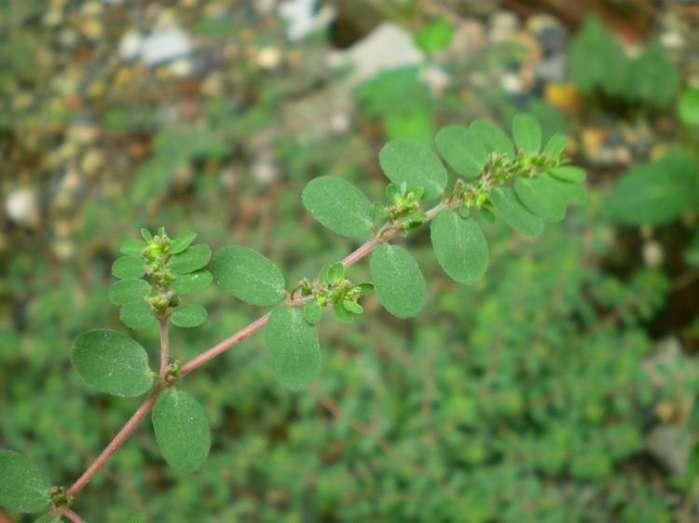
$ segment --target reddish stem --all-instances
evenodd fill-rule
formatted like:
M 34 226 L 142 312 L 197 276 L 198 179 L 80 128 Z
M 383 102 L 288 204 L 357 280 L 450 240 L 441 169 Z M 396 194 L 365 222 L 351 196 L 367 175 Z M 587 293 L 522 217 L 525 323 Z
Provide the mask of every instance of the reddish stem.
M 72 497 L 77 496 L 93 477 L 107 462 L 111 457 L 124 443 L 127 440 L 150 411 L 160 393 L 160 387 L 156 387 L 142 404 L 138 408 L 112 440 L 94 461 L 68 490 L 68 494 Z
M 168 318 L 162 318 L 159 323 L 160 331 L 161 352 L 160 355 L 160 377 L 164 378 L 168 370 L 170 360 L 169 337 Z
M 61 510 L 60 515 L 68 519 L 69 520 L 73 523 L 85 523 L 85 520 L 75 512 L 67 508 L 65 508 Z

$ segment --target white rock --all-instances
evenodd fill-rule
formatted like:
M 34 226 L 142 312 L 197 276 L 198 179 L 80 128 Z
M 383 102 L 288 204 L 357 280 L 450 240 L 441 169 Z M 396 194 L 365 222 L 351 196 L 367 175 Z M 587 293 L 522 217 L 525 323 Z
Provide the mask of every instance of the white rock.
M 257 63 L 261 68 L 270 70 L 277 68 L 281 61 L 281 54 L 278 48 L 272 46 L 268 46 L 264 47 L 258 51 L 256 58 Z
M 157 31 L 148 36 L 144 41 L 142 47 L 142 59 L 148 66 L 155 66 L 178 58 L 182 58 L 188 55 L 191 51 L 192 47 L 190 39 L 187 33 L 176 27 L 169 27 Z
M 187 33 L 175 26 L 170 26 L 155 31 L 147 36 L 133 30 L 127 32 L 122 36 L 119 46 L 119 54 L 123 60 L 141 60 L 150 66 L 155 66 L 178 59 L 185 59 L 191 52 L 192 48 L 191 39 Z
M 5 209 L 7 214 L 10 219 L 19 225 L 28 226 L 33 226 L 37 224 L 39 219 L 39 214 L 37 198 L 35 193 L 32 189 L 26 188 L 18 188 L 11 191 L 7 196 L 5 202 Z
M 424 54 L 414 45 L 412 35 L 394 23 L 386 22 L 376 28 L 364 38 L 345 51 L 336 52 L 331 57 L 331 65 L 345 66 L 348 64 L 353 66 L 353 73 L 349 81 L 352 85 L 372 77 L 381 71 L 396 68 L 403 66 L 418 65 L 424 62 Z
M 142 52 L 143 38 L 139 32 L 131 30 L 125 33 L 122 37 L 119 46 L 119 54 L 123 60 L 132 60 L 140 58 Z
M 439 95 L 448 87 L 451 82 L 451 78 L 450 75 L 437 65 L 430 65 L 420 73 L 420 79 L 428 85 L 433 94 Z
M 332 115 L 330 123 L 332 131 L 337 134 L 342 134 L 346 133 L 349 129 L 351 123 L 350 118 L 347 112 L 339 111 Z
M 292 41 L 298 41 L 315 32 L 328 26 L 335 16 L 335 11 L 333 7 L 326 5 L 316 11 L 316 0 L 287 0 L 279 6 L 278 10 L 280 15 L 287 23 L 286 31 L 288 39 Z

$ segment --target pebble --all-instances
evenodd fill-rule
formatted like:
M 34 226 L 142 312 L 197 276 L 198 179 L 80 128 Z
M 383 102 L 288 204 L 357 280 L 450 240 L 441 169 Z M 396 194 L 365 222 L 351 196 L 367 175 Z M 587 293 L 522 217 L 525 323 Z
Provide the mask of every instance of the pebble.
M 422 64 L 424 60 L 424 54 L 415 45 L 411 33 L 391 22 L 386 22 L 375 28 L 372 32 L 345 51 L 338 51 L 330 55 L 330 65 L 337 66 L 353 65 L 353 73 L 347 81 L 352 85 L 372 77 L 381 71 L 405 66 Z
M 266 46 L 259 50 L 256 55 L 256 63 L 263 69 L 269 70 L 276 69 L 280 65 L 282 56 L 278 48 L 270 46 Z
M 655 268 L 659 268 L 663 263 L 665 257 L 663 249 L 661 244 L 655 240 L 650 240 L 643 243 L 642 254 L 644 262 L 648 267 Z
M 498 11 L 490 17 L 488 36 L 491 43 L 500 43 L 508 41 L 512 38 L 519 28 L 520 23 L 518 17 L 513 13 L 505 11 Z
M 265 151 L 258 155 L 251 168 L 253 176 L 256 180 L 264 184 L 270 184 L 278 178 L 279 174 L 279 170 L 271 152 Z
M 319 9 L 317 9 L 316 0 L 286 0 L 280 4 L 278 11 L 280 15 L 286 22 L 286 31 L 287 37 L 290 41 L 294 42 L 302 40 L 311 34 L 317 31 L 325 28 L 331 23 L 335 16 L 335 10 L 332 6 L 324 5 Z
M 420 72 L 420 80 L 427 84 L 433 94 L 437 96 L 441 95 L 451 83 L 451 76 L 436 64 L 433 64 L 428 66 Z
M 7 195 L 5 202 L 5 210 L 8 217 L 18 225 L 29 227 L 36 227 L 39 222 L 39 210 L 37 197 L 36 193 L 33 189 L 25 187 L 21 187 L 13 190 Z
M 526 29 L 532 33 L 540 44 L 545 57 L 558 54 L 563 54 L 567 51 L 568 41 L 568 35 L 565 27 L 555 17 L 546 14 L 530 16 L 526 24 Z
M 454 36 L 448 50 L 450 57 L 456 61 L 475 57 L 480 53 L 485 43 L 485 30 L 483 24 L 476 20 L 465 20 L 456 27 Z

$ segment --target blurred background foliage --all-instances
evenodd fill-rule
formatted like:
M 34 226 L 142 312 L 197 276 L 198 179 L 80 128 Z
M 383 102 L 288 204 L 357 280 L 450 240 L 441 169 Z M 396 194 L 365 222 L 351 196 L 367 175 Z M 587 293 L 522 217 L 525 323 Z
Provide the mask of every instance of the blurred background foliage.
M 378 199 L 384 183 L 375 156 L 387 138 L 407 137 L 430 142 L 437 127 L 486 115 L 506 125 L 516 110 L 528 109 L 543 121 L 546 134 L 568 132 L 572 158 L 587 168 L 593 196 L 589 205 L 533 242 L 494 224 L 487 230 L 494 261 L 483 283 L 459 288 L 439 271 L 424 231 L 409 239 L 431 284 L 427 310 L 411 322 L 392 319 L 369 299 L 365 319 L 356 328 L 326 320 L 322 326 L 325 368 L 308 393 L 288 393 L 275 383 L 256 336 L 182 384 L 205 404 L 213 429 L 212 455 L 198 474 L 178 475 L 162 462 L 150 431 L 142 428 L 81 496 L 75 508 L 90 521 L 122 522 L 139 512 L 149 521 L 450 521 L 557 522 L 570 521 L 687 522 L 699 519 L 698 370 L 699 330 L 699 174 L 699 5 L 683 1 L 471 1 L 359 0 L 350 2 L 189 0 L 150 2 L 118 0 L 1 0 L 0 15 L 0 445 L 21 451 L 43 465 L 57 484 L 70 484 L 131 413 L 137 402 L 90 393 L 80 382 L 68 359 L 72 340 L 84 329 L 122 326 L 106 295 L 117 246 L 142 226 L 195 231 L 213 247 L 237 242 L 260 250 L 285 267 L 291 281 L 308 275 L 354 246 L 322 229 L 301 209 L 300 190 L 313 176 L 333 174 L 347 178 Z M 260 312 L 209 289 L 206 299 L 212 320 L 204 328 L 173 332 L 174 355 L 183 361 L 247 323 Z M 131 332 L 156 356 L 157 332 Z

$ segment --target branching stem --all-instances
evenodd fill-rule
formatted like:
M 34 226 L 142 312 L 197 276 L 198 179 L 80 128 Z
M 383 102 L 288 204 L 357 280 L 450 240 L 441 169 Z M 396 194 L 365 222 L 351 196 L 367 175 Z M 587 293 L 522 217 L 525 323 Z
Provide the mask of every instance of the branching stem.
M 128 439 L 152 409 L 162 389 L 157 385 L 150 394 L 95 460 L 69 488 L 67 493 L 72 497 L 76 497 L 100 470 Z M 230 349 L 263 328 L 268 321 L 270 313 L 266 313 L 232 335 L 203 352 L 183 365 L 179 374 L 180 378 L 186 376 L 206 363 Z M 359 261 L 371 253 L 379 244 L 390 240 L 400 233 L 401 229 L 399 224 L 388 224 L 379 231 L 380 239 L 372 238 L 361 245 L 341 261 L 344 266 L 348 267 Z M 160 323 L 161 347 L 160 376 L 164 377 L 167 372 L 169 363 L 169 337 L 167 319 L 162 319 Z M 448 207 L 444 202 L 439 204 L 425 212 L 426 222 L 431 220 L 442 210 Z M 79 519 L 75 522 L 83 521 Z

